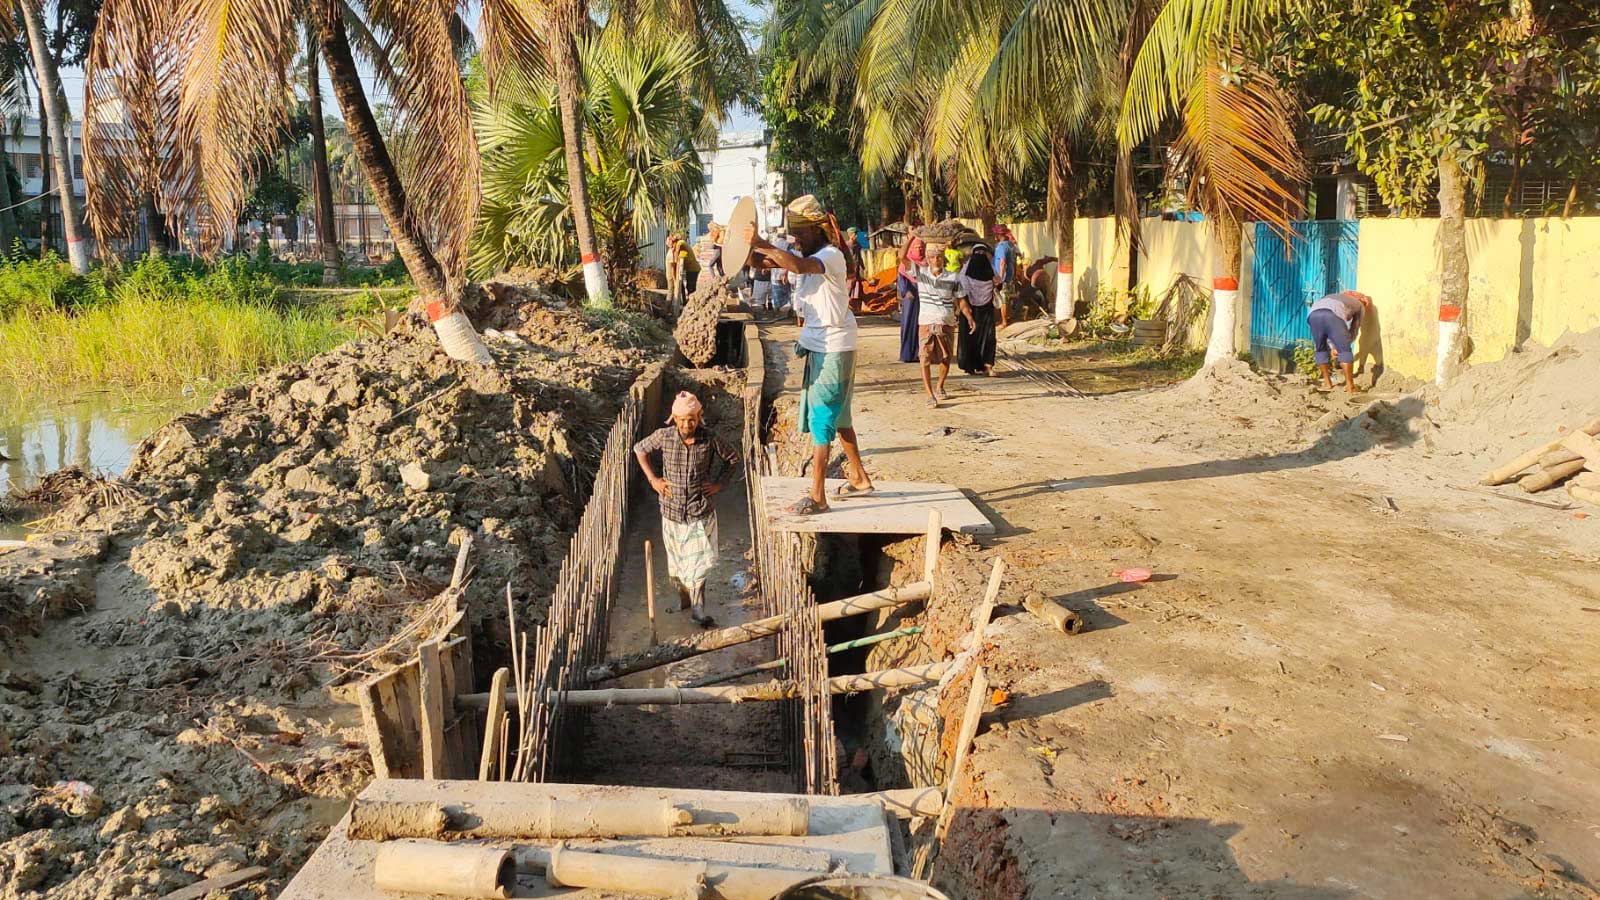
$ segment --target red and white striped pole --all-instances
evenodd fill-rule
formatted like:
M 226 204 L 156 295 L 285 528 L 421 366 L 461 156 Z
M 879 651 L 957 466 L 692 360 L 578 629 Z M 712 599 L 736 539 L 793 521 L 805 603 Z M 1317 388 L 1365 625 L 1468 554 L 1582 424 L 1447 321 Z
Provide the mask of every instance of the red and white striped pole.
M 1461 326 L 1462 307 L 1454 304 L 1440 303 L 1438 317 L 1438 343 L 1435 379 L 1436 383 L 1442 385 L 1450 381 L 1457 373 L 1461 356 L 1462 331 Z
M 1074 268 L 1071 260 L 1058 262 L 1054 301 L 1054 317 L 1057 322 L 1063 322 L 1073 317 L 1075 292 Z
M 1231 276 L 1216 276 L 1213 281 L 1212 307 L 1213 313 L 1212 325 L 1205 360 L 1207 366 L 1235 355 L 1235 342 L 1239 285 L 1238 279 Z
M 595 305 L 608 305 L 612 299 L 604 269 L 596 255 L 589 253 L 584 253 L 581 258 L 587 298 L 589 303 Z

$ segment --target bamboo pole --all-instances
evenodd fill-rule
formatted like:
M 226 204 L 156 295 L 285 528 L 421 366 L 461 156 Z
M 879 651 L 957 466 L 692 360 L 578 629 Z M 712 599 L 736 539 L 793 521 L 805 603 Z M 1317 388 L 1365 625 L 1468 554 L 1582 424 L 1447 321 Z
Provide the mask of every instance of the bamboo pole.
M 541 796 L 521 794 L 515 804 L 502 801 L 444 803 L 440 801 L 371 801 L 358 798 L 352 807 L 347 833 L 351 839 L 383 841 L 416 838 L 435 839 L 550 840 L 569 838 L 803 836 L 809 833 L 811 806 L 806 797 L 752 794 L 752 799 L 723 799 L 675 803 L 655 789 L 618 787 L 588 796 L 553 787 Z
M 709 676 L 686 683 L 682 687 L 702 687 L 721 683 L 765 671 L 780 669 L 787 665 L 788 659 L 775 659 L 737 670 Z M 828 655 L 875 644 L 900 637 L 917 635 L 923 631 L 920 625 L 865 637 L 832 645 L 826 648 Z
M 548 692 L 547 702 L 566 706 L 659 705 L 683 705 L 797 699 L 803 694 L 795 681 L 772 681 L 764 684 L 754 685 L 690 688 L 685 687 L 592 689 Z M 924 665 L 828 678 L 827 689 L 830 694 L 858 693 L 883 688 L 912 687 L 938 682 L 954 663 L 948 661 Z M 485 708 L 490 701 L 487 693 L 459 695 L 458 705 L 469 708 Z M 516 708 L 521 699 L 514 694 L 506 696 L 507 707 Z
M 610 659 L 589 668 L 586 674 L 589 684 L 663 666 L 730 646 L 749 642 L 777 634 L 788 619 L 788 614 L 779 613 L 752 622 L 699 633 L 663 642 L 643 652 Z M 815 606 L 819 620 L 823 622 L 928 599 L 931 592 L 928 582 L 917 582 L 898 588 L 887 588 Z

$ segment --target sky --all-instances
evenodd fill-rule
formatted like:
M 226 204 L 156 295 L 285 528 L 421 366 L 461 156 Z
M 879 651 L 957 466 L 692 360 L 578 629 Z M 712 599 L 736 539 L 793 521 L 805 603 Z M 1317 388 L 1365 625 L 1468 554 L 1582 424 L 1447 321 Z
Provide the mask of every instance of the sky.
M 85 75 L 81 67 L 68 67 L 61 70 L 60 75 L 75 119 L 82 119 Z M 750 0 L 730 0 L 733 9 L 753 23 L 747 38 L 753 49 L 759 40 L 759 30 L 766 13 L 761 4 Z M 759 114 L 752 110 L 738 108 L 729 111 L 729 120 L 723 125 L 725 131 L 747 131 L 760 130 L 763 126 Z M 388 96 L 371 76 L 370 72 L 363 66 L 363 81 L 369 101 L 375 106 L 387 102 Z M 340 118 L 337 102 L 333 98 L 332 87 L 325 68 L 321 71 L 325 114 Z M 480 6 L 474 2 L 469 5 L 465 17 L 476 33 Z

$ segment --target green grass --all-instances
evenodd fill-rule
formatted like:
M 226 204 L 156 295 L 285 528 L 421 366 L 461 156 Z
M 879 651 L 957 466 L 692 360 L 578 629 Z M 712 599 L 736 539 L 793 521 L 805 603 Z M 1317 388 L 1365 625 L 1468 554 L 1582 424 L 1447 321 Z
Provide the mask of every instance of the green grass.
M 344 321 L 347 310 L 331 304 L 305 306 L 283 302 L 282 285 L 252 261 L 235 257 L 213 265 L 177 258 L 147 257 L 128 267 L 98 269 L 80 277 L 52 254 L 41 259 L 11 259 L 0 263 L 0 377 L 38 388 L 86 382 L 105 383 L 131 389 L 205 381 L 222 383 L 240 380 L 266 368 L 316 355 L 354 336 L 354 326 Z
M 306 359 L 349 339 L 354 333 L 329 310 L 282 310 L 266 305 L 198 297 L 175 301 L 133 295 L 78 312 L 26 310 L 0 323 L 0 376 L 23 381 L 116 383 L 125 387 L 231 381 L 280 364 Z

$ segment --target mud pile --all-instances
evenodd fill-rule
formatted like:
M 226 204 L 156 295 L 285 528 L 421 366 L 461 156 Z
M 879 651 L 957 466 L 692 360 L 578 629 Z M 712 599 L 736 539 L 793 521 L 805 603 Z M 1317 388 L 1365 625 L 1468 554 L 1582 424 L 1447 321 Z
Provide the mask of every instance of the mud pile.
M 708 365 L 715 357 L 717 349 L 717 326 L 722 312 L 725 308 L 738 302 L 738 298 L 728 287 L 726 279 L 708 279 L 705 283 L 687 299 L 674 331 L 674 336 L 680 349 L 693 365 L 700 367 Z
M 421 613 L 450 575 L 460 537 L 471 531 L 476 545 L 468 608 L 482 618 L 504 609 L 507 582 L 527 619 L 540 617 L 611 422 L 634 377 L 666 347 L 662 330 L 632 316 L 580 314 L 533 288 L 492 285 L 480 314 L 510 330 L 485 334 L 498 366 L 491 370 L 452 363 L 420 322 L 384 338 L 367 338 L 221 393 L 205 411 L 172 421 L 142 444 L 117 495 L 85 491 L 51 520 L 63 536 L 0 557 L 0 578 L 26 572 L 27 593 L 1 600 L 5 663 L 0 663 L 0 897 L 157 897 L 194 881 L 246 866 L 267 866 L 267 876 L 233 892 L 234 898 L 274 896 L 371 774 L 355 710 L 334 696 L 380 661 L 370 653 Z

